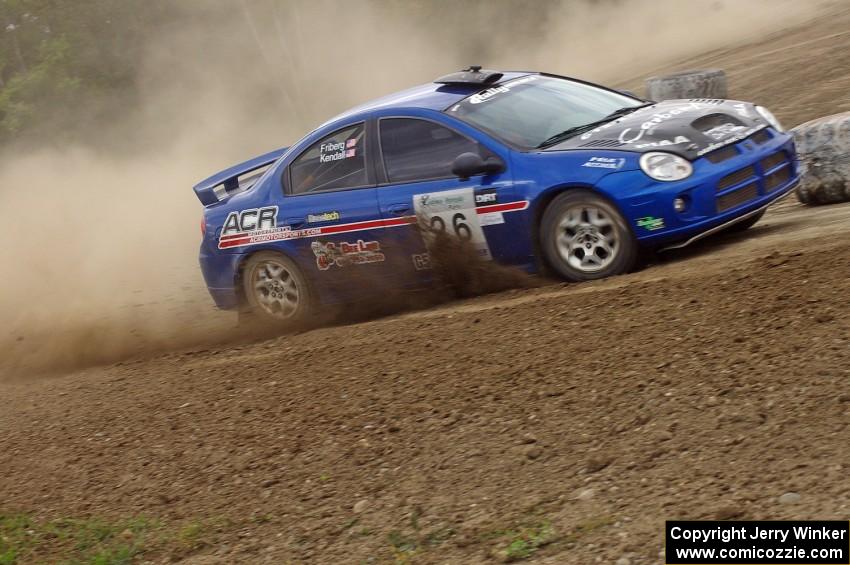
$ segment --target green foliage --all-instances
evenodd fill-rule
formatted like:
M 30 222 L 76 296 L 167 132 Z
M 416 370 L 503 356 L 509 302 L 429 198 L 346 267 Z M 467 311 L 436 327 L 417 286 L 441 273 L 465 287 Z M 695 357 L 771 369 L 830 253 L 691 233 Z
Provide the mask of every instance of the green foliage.
M 158 523 L 142 518 L 136 518 L 111 522 L 96 518 L 84 519 L 59 519 L 46 522 L 38 522 L 23 514 L 0 514 L 0 565 L 15 565 L 33 560 L 33 556 L 45 551 L 47 546 L 59 548 L 69 557 L 68 565 L 121 565 L 131 563 L 134 556 L 143 550 L 146 534 L 159 527 Z
M 33 562 L 58 563 L 65 565 L 129 565 L 144 553 L 169 548 L 173 552 L 185 554 L 193 552 L 205 546 L 212 521 L 195 521 L 167 526 L 160 522 L 142 517 L 116 520 L 109 520 L 98 518 L 63 518 L 46 521 L 40 521 L 23 514 L 0 514 L 0 565 L 20 565 Z
M 508 562 L 521 560 L 529 558 L 542 547 L 555 541 L 556 537 L 550 523 L 546 521 L 541 523 L 512 530 L 493 532 L 490 537 L 505 538 L 502 547 L 496 549 L 495 553 Z
M 26 131 L 42 128 L 55 129 L 57 118 L 67 121 L 83 120 L 86 113 L 79 110 L 86 105 L 93 106 L 105 97 L 119 95 L 132 89 L 138 60 L 146 37 L 152 34 L 173 10 L 166 0 L 78 0 L 72 2 L 56 2 L 52 0 L 1 0 L 0 5 L 0 143 Z

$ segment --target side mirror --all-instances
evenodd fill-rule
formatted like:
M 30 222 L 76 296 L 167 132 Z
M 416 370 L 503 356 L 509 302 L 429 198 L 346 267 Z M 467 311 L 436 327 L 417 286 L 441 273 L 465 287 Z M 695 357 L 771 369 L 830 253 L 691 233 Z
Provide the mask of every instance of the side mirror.
M 479 154 L 471 152 L 465 152 L 456 157 L 452 166 L 452 172 L 462 180 L 466 180 L 473 176 L 481 174 L 494 174 L 504 171 L 504 164 L 498 159 L 494 157 L 490 157 L 485 161 Z

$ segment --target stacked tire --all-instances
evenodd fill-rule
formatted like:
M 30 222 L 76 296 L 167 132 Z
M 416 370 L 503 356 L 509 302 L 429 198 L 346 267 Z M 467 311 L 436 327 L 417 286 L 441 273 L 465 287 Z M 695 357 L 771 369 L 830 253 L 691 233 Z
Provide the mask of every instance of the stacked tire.
M 800 202 L 810 205 L 816 205 L 850 201 L 850 111 L 809 121 L 790 130 L 794 136 L 803 179 L 797 189 L 797 195 Z
M 724 71 L 716 69 L 686 71 L 664 76 L 652 77 L 646 80 L 647 98 L 654 101 L 660 101 L 674 99 L 726 99 L 728 94 L 726 75 Z

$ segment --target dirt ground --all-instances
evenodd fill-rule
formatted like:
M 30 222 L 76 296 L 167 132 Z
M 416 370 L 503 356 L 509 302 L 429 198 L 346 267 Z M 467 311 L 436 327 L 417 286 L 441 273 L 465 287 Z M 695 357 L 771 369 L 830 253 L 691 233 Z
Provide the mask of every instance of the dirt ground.
M 381 319 L 251 343 L 202 346 L 44 378 L 0 381 L 0 544 L 16 535 L 32 538 L 17 562 L 54 562 L 68 546 L 67 521 L 93 518 L 121 526 L 101 528 L 100 543 L 122 538 L 142 562 L 227 563 L 483 563 L 525 558 L 534 563 L 662 563 L 664 519 L 850 519 L 850 388 L 850 204 L 807 209 L 788 198 L 746 234 L 721 236 L 664 256 L 641 272 L 593 283 L 516 290 Z M 746 46 L 714 52 L 672 67 L 721 67 L 729 73 L 732 97 L 764 102 L 788 125 L 850 108 L 850 8 Z M 12 514 L 28 517 L 19 532 L 9 524 Z

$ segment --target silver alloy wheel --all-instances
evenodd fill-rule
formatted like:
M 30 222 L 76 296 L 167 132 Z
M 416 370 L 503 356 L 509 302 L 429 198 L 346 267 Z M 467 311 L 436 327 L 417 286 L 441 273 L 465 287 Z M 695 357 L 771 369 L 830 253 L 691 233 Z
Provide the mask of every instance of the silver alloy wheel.
M 614 221 L 604 209 L 591 205 L 578 204 L 567 209 L 558 222 L 557 227 L 556 241 L 559 254 L 574 269 L 587 273 L 597 272 L 607 267 L 615 258 L 619 249 L 619 239 Z
M 251 287 L 254 291 L 257 304 L 273 317 L 283 320 L 291 318 L 298 310 L 300 294 L 296 281 L 284 263 L 269 259 L 264 261 L 257 265 L 251 274 Z

